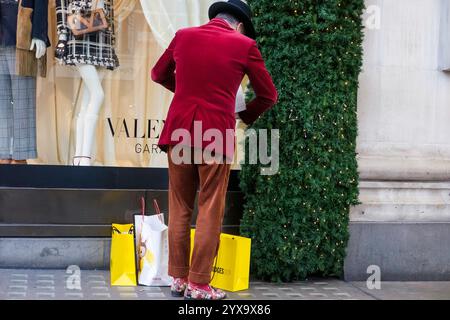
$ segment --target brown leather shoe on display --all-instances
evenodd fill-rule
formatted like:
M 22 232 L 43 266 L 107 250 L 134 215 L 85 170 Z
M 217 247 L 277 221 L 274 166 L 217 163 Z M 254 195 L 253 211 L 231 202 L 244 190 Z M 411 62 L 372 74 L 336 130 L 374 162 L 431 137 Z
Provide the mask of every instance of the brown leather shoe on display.
M 27 165 L 25 164 L 27 164 L 27 160 L 11 160 L 11 164 Z

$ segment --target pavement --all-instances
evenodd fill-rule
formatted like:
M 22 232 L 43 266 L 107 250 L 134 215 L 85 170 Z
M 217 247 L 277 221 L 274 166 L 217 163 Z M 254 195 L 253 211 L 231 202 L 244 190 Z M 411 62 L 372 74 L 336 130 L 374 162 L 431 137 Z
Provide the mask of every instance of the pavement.
M 169 287 L 110 287 L 109 282 L 109 271 L 80 270 L 80 286 L 73 287 L 73 282 L 67 282 L 69 275 L 65 270 L 38 270 L 0 269 L 0 300 L 11 299 L 38 300 L 130 300 L 172 300 Z M 229 293 L 229 300 L 399 300 L 419 299 L 430 300 L 450 300 L 450 282 L 381 282 L 380 289 L 368 289 L 366 282 L 347 282 L 337 279 L 310 279 L 306 281 L 280 284 L 252 281 L 249 290 Z

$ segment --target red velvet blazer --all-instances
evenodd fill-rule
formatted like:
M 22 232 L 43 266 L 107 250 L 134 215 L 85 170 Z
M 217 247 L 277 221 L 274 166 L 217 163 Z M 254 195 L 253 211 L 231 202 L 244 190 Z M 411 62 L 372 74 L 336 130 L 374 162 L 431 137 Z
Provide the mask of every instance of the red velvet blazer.
M 179 138 L 173 138 L 172 133 L 177 129 L 186 129 L 190 134 L 192 138 L 189 145 L 203 148 L 210 147 L 214 138 L 202 136 L 210 129 L 216 129 L 215 133 L 220 132 L 223 136 L 223 154 L 230 158 L 234 155 L 235 106 L 236 94 L 245 74 L 249 77 L 252 86 L 256 94 L 256 98 L 247 105 L 247 109 L 239 114 L 240 118 L 247 124 L 251 124 L 264 112 L 272 107 L 277 101 L 277 92 L 272 80 L 266 68 L 260 52 L 255 41 L 237 32 L 224 20 L 215 18 L 203 26 L 183 29 L 179 30 L 169 46 L 151 71 L 152 80 L 162 85 L 175 94 L 169 109 L 166 121 L 159 140 L 159 147 L 166 152 L 168 145 L 175 145 L 183 141 Z M 197 134 L 201 134 L 203 139 L 194 138 L 194 120 L 201 121 L 201 131 L 197 121 Z M 232 135 L 232 143 L 225 144 L 227 133 Z

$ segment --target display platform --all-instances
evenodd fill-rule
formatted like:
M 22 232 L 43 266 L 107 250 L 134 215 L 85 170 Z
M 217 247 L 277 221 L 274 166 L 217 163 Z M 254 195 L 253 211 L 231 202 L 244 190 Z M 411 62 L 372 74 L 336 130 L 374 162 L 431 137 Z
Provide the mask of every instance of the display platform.
M 153 199 L 157 200 L 167 219 L 168 169 L 162 168 L 83 167 L 34 165 L 1 165 L 0 170 L 0 237 L 110 237 L 110 223 L 131 223 L 133 215 L 140 212 L 140 197 L 145 196 L 148 206 L 147 211 L 150 215 L 154 210 L 151 204 Z M 242 211 L 243 196 L 239 188 L 239 171 L 232 171 L 228 189 L 226 210 L 224 222 L 224 231 L 232 233 L 238 232 Z

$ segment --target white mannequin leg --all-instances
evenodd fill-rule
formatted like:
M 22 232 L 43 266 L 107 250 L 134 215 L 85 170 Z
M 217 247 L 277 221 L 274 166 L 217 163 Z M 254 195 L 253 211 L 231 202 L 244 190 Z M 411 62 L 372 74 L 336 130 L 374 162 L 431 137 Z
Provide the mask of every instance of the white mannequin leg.
M 77 120 L 77 131 L 80 129 L 83 133 L 76 133 L 77 140 L 76 144 L 79 149 L 77 155 L 85 158 L 78 158 L 79 160 L 78 164 L 84 166 L 88 166 L 91 164 L 92 148 L 95 138 L 96 128 L 99 115 L 104 99 L 104 92 L 101 84 L 102 76 L 97 70 L 95 66 L 89 65 L 76 65 L 83 81 L 86 91 L 83 100 L 83 107 L 82 105 Z M 78 123 L 80 124 L 78 129 Z
M 85 84 L 83 84 L 83 94 L 80 109 L 76 117 L 76 141 L 75 156 L 73 160 L 73 165 L 79 165 L 81 158 L 77 158 L 78 156 L 82 156 L 83 152 L 82 147 L 83 149 L 83 142 L 85 118 L 86 111 L 87 111 L 90 99 L 90 95 L 89 90 Z

